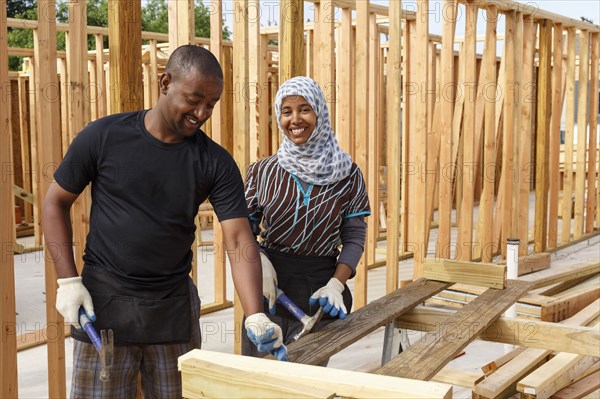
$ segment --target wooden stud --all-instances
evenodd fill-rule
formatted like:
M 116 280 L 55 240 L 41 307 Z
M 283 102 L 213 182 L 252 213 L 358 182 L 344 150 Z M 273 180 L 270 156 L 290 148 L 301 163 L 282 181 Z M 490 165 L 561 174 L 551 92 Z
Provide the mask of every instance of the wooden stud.
M 104 60 L 103 56 L 104 52 L 103 41 L 103 34 L 95 34 L 95 54 L 96 58 L 97 80 L 97 91 L 99 94 L 97 98 L 97 116 L 102 117 L 107 115 L 107 92 L 105 82 L 105 77 Z
M 389 48 L 387 62 L 387 74 L 386 91 L 387 97 L 386 128 L 387 150 L 387 218 L 386 293 L 390 293 L 398 288 L 398 275 L 400 223 L 400 190 L 401 166 L 399 156 L 401 152 L 401 135 L 402 123 L 400 111 L 401 105 L 401 82 L 402 78 L 401 67 L 402 38 L 401 25 L 401 1 L 390 2 L 390 17 Z
M 143 106 L 142 95 L 139 88 L 143 87 L 141 68 L 141 3 L 136 0 L 108 0 L 109 26 L 110 84 L 111 89 L 110 112 L 115 113 L 140 110 Z
M 354 131 L 351 127 L 351 121 L 353 113 L 352 108 L 353 101 L 351 93 L 352 69 L 353 62 L 352 21 L 352 8 L 344 8 L 342 11 L 341 23 L 337 30 L 338 34 L 338 41 L 339 45 L 336 50 L 337 56 L 337 71 L 338 93 L 339 93 L 337 106 L 336 119 L 336 134 L 340 147 L 351 155 L 353 155 Z
M 548 223 L 548 248 L 555 248 L 557 244 L 558 230 L 559 185 L 559 163 L 560 141 L 560 133 L 563 102 L 562 90 L 563 82 L 562 78 L 563 38 L 563 29 L 561 24 L 555 24 L 553 30 L 554 43 L 553 48 L 552 81 L 552 111 L 550 125 L 549 152 L 549 201 L 548 210 L 549 214 Z
M 438 242 L 436 256 L 450 259 L 451 226 L 452 194 L 452 175 L 447 173 L 452 169 L 451 165 L 453 164 L 452 153 L 453 142 L 452 137 L 452 124 L 443 122 L 440 140 L 440 174 L 438 218 L 439 222 L 438 235 Z M 453 0 L 444 0 L 442 9 L 443 13 L 442 26 L 443 31 L 441 53 L 441 86 L 442 90 L 440 107 L 441 119 L 447 121 L 452 120 L 454 101 L 454 40 L 457 2 Z
M 428 148 L 427 144 L 428 128 L 427 106 L 426 102 L 422 101 L 423 88 L 427 87 L 427 75 L 424 71 L 429 67 L 428 38 L 429 1 L 419 0 L 417 4 L 416 43 L 415 59 L 416 63 L 416 70 L 420 71 L 415 82 L 420 89 L 417 91 L 415 105 L 416 111 L 415 128 L 413 132 L 415 143 L 414 165 L 417 169 L 418 175 L 411 193 L 414 209 L 414 251 L 414 270 L 413 279 L 419 278 L 423 274 L 422 264 L 427 252 L 428 244 L 425 240 L 425 232 L 429 223 L 426 219 L 426 206 L 427 202 L 423 200 L 426 194 L 427 175 L 423 170 L 427 164 Z
M 279 79 L 281 83 L 295 76 L 304 75 L 304 69 L 301 62 L 297 60 L 303 59 L 304 25 L 303 19 L 304 11 L 304 5 L 302 0 L 283 0 L 280 6 L 279 46 L 280 51 L 279 68 Z
M 561 239 L 562 243 L 567 243 L 571 241 L 572 198 L 573 192 L 573 158 L 575 111 L 575 58 L 576 46 L 575 42 L 576 38 L 575 30 L 571 28 L 567 32 L 567 54 L 566 99 L 566 117 L 564 155 L 564 177 L 561 216 L 562 219 L 561 224 L 562 228 L 561 235 Z
M 378 112 L 381 106 L 379 81 L 378 77 L 379 61 L 379 35 L 377 28 L 376 16 L 373 12 L 369 14 L 368 59 L 369 69 L 368 85 L 369 89 L 368 94 L 368 127 L 367 131 L 368 137 L 368 144 L 367 169 L 362 171 L 366 180 L 368 195 L 371 206 L 371 215 L 367 218 L 369 226 L 367 230 L 367 238 L 365 246 L 365 256 L 367 265 L 375 263 L 375 249 L 377 245 L 377 240 L 379 233 L 379 215 L 377 209 L 379 202 L 379 157 L 381 137 L 380 131 L 378 128 Z
M 462 196 L 457 243 L 457 260 L 471 260 L 473 247 L 473 216 L 475 171 L 473 170 L 474 158 L 475 111 L 476 85 L 470 82 L 476 82 L 476 43 L 477 5 L 469 1 L 466 5 L 466 29 L 464 45 L 465 73 L 465 82 L 470 84 L 464 86 L 464 97 L 463 148 L 463 162 L 459 177 L 462 181 Z
M 335 82 L 334 35 L 335 13 L 335 6 L 333 0 L 323 0 L 314 4 L 315 10 L 315 16 L 319 15 L 315 20 L 315 34 L 314 39 L 315 53 L 315 59 L 313 64 L 315 81 L 321 86 L 326 99 L 332 126 L 335 130 L 335 114 L 337 83 Z
M 258 160 L 259 138 L 259 112 L 260 92 L 259 77 L 262 73 L 260 60 L 261 56 L 260 23 L 260 5 L 258 0 L 247 0 L 248 49 L 247 53 L 248 71 L 248 85 L 242 87 L 247 88 L 245 96 L 248 96 L 249 128 L 246 133 L 248 137 L 249 162 L 254 162 Z
M 535 191 L 536 195 L 535 208 L 534 237 L 534 252 L 542 252 L 546 250 L 547 244 L 548 202 L 548 198 L 549 130 L 549 125 L 551 109 L 551 71 L 552 25 L 551 21 L 545 20 L 540 23 L 539 46 L 539 61 L 537 87 L 538 87 L 537 102 L 536 164 L 536 184 Z
M 150 102 L 150 106 L 152 107 L 156 106 L 158 100 L 159 94 L 158 71 L 157 42 L 155 39 L 151 39 L 149 45 L 150 64 L 149 79 L 148 85 L 149 85 Z
M 588 96 L 589 74 L 589 48 L 590 44 L 588 31 L 582 30 L 579 36 L 579 54 L 578 99 L 577 132 L 576 164 L 575 185 L 574 231 L 574 239 L 577 239 L 583 235 L 584 229 L 585 217 L 584 212 L 585 206 L 586 158 L 587 137 L 588 117 Z M 599 111 L 593 110 L 597 113 Z
M 412 158 L 415 154 L 414 147 L 414 141 L 411 136 L 411 132 L 415 125 L 415 106 L 414 91 L 414 80 L 417 74 L 415 61 L 416 31 L 416 21 L 407 21 L 404 29 L 403 64 L 404 68 L 403 91 L 402 102 L 403 100 L 401 153 L 402 166 L 401 171 L 402 175 L 401 179 L 402 183 L 401 188 L 401 223 L 400 227 L 401 245 L 400 251 L 403 253 L 409 250 L 412 252 L 412 248 L 408 248 L 410 242 L 414 242 L 414 229 L 408 227 L 414 224 L 414 215 L 412 207 L 412 202 L 410 193 L 414 185 L 415 175 L 413 168 L 414 164 Z
M 269 100 L 268 77 L 268 58 L 269 54 L 268 45 L 268 39 L 266 35 L 260 35 L 260 56 L 259 60 L 260 64 L 257 84 L 259 92 L 257 99 L 258 103 L 257 107 L 258 109 L 258 158 L 263 159 L 271 155 L 270 148 L 269 123 Z
M 496 76 L 497 71 L 496 62 L 496 32 L 498 16 L 497 7 L 491 6 L 486 9 L 486 36 L 484 56 L 485 72 L 483 84 L 486 88 L 483 94 L 485 103 L 484 132 L 483 177 L 483 187 L 480 202 L 479 216 L 481 256 L 483 262 L 490 262 L 496 250 L 493 240 L 493 214 L 495 183 L 495 133 L 496 129 L 495 120 L 495 101 L 497 97 Z
M 34 37 L 35 66 L 37 79 L 36 96 L 39 102 L 37 108 L 38 135 L 37 139 L 38 145 L 39 165 L 58 164 L 62 157 L 60 131 L 58 118 L 59 114 L 57 97 L 56 42 L 55 5 L 54 0 L 38 0 L 38 14 L 47 16 L 39 20 L 37 33 Z M 48 342 L 48 371 L 49 397 L 66 397 L 66 390 L 65 383 L 66 379 L 64 358 L 65 354 L 64 340 L 60 339 L 64 330 L 62 316 L 56 311 L 56 274 L 53 261 L 48 255 L 45 259 L 46 320 L 47 325 L 56 327 L 58 337 Z M 35 193 L 38 200 L 37 206 L 43 204 L 46 193 L 52 180 L 52 176 L 43 176 L 38 187 L 39 193 Z M 63 248 L 63 243 L 53 243 Z M 39 217 L 36 222 L 39 226 L 41 222 Z M 46 246 L 53 244 L 45 242 Z
M 531 160 L 533 129 L 533 106 L 534 92 L 536 85 L 534 80 L 535 48 L 535 39 L 537 26 L 533 22 L 533 18 L 527 17 L 523 20 L 521 16 L 519 30 L 522 34 L 519 39 L 520 43 L 517 48 L 524 48 L 517 54 L 522 54 L 521 59 L 516 65 L 522 65 L 522 68 L 516 68 L 521 71 L 520 84 L 521 90 L 520 95 L 519 130 L 518 159 L 520 172 L 518 187 L 519 191 L 518 202 L 518 212 L 513 212 L 517 215 L 518 235 L 520 240 L 519 255 L 523 256 L 527 254 L 529 238 L 529 201 L 530 191 L 533 179 L 532 173 L 533 167 Z
M 474 262 L 466 261 L 456 261 L 425 258 L 423 265 L 423 276 L 428 279 L 447 282 L 460 283 L 493 288 L 498 289 L 503 289 L 506 285 L 506 266 L 489 263 Z
M 370 74 L 369 67 L 369 48 L 368 44 L 369 32 L 369 1 L 361 1 L 356 4 L 357 8 L 356 15 L 356 56 L 355 69 L 356 73 L 355 80 L 356 91 L 355 96 L 355 116 L 356 124 L 355 161 L 360 168 L 364 176 L 368 176 L 368 157 L 367 153 L 369 149 L 369 113 L 369 101 L 370 95 L 369 78 Z M 357 268 L 355 279 L 354 306 L 355 310 L 365 306 L 367 297 L 367 260 L 371 249 L 366 246 Z M 367 234 L 369 229 L 375 228 L 367 218 L 368 227 Z
M 172 53 L 177 47 L 188 44 L 193 44 L 195 36 L 194 20 L 195 16 L 194 9 L 194 0 L 168 0 L 168 14 L 169 36 L 169 52 Z
M 16 334 L 15 276 L 14 271 L 14 259 L 11 249 L 0 261 L 0 285 L 3 299 L 0 305 L 0 322 L 3 327 L 3 338 L 0 344 L 0 357 L 1 361 L 0 374 L 0 397 L 16 397 L 18 393 Z M 0 92 L 2 96 L 0 111 L 0 129 L 3 133 L 0 137 L 0 163 L 7 165 L 12 164 L 11 144 L 10 133 L 9 108 L 6 104 L 10 101 L 10 84 L 8 74 L 7 7 L 6 1 L 2 0 L 0 4 L 0 60 Z M 14 198 L 11 187 L 12 179 L 1 179 L 0 184 L 0 215 L 3 222 L 0 228 L 0 238 L 3 244 L 3 252 L 7 249 L 6 243 L 15 243 Z
M 594 230 L 594 226 L 600 226 L 600 213 L 598 193 L 600 186 L 598 182 L 598 156 L 597 152 L 598 144 L 598 120 L 599 100 L 598 95 L 593 94 L 599 92 L 599 87 L 598 78 L 599 74 L 600 44 L 600 33 L 593 33 L 591 36 L 591 57 L 590 90 L 589 123 L 590 128 L 589 137 L 588 171 L 587 174 L 587 192 L 585 233 L 590 233 Z
M 30 114 L 36 112 L 31 112 L 27 102 L 28 92 L 27 87 L 28 83 L 25 76 L 19 76 L 18 81 L 19 103 L 21 152 L 23 183 L 23 189 L 31 194 L 32 190 L 31 172 L 32 168 L 30 147 L 31 148 L 32 137 L 31 133 L 35 131 L 31 129 L 30 118 Z M 33 214 L 32 203 L 24 202 L 24 221 L 29 224 L 33 222 Z

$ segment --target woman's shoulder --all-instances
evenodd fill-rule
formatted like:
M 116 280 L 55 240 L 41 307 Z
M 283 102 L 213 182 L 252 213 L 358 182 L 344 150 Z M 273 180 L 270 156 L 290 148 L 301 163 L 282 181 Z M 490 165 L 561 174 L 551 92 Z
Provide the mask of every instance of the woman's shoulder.
M 262 170 L 276 168 L 278 165 L 277 159 L 277 155 L 275 154 L 266 158 L 259 160 L 255 162 L 250 165 L 250 168 L 257 171 Z

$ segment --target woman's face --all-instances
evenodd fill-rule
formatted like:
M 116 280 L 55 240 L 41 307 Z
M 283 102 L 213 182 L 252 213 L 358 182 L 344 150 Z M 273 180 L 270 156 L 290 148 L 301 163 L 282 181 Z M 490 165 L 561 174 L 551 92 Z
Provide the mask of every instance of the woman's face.
M 301 145 L 307 143 L 317 124 L 317 116 L 315 112 L 303 96 L 295 95 L 286 97 L 282 100 L 280 118 L 280 125 L 288 139 L 296 145 Z

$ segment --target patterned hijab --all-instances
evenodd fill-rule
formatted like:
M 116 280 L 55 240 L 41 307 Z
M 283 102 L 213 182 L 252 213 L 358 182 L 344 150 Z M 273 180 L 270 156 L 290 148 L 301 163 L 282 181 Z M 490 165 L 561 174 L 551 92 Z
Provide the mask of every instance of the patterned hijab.
M 318 84 L 310 78 L 300 76 L 288 80 L 281 85 L 276 96 L 275 109 L 278 126 L 283 135 L 283 142 L 277 153 L 279 164 L 288 172 L 296 176 L 305 182 L 317 185 L 326 185 L 335 183 L 345 178 L 350 174 L 352 163 L 351 156 L 340 148 L 330 123 L 328 110 L 324 95 Z M 303 96 L 316 113 L 317 121 L 315 128 L 307 142 L 301 145 L 296 145 L 284 134 L 280 122 L 282 99 L 295 95 Z

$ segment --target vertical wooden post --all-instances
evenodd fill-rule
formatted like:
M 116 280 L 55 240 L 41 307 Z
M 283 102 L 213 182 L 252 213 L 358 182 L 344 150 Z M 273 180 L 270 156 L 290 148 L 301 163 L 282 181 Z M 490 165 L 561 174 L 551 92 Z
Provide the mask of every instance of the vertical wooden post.
M 248 98 L 249 123 L 247 135 L 249 136 L 249 162 L 254 162 L 258 159 L 259 137 L 259 110 L 260 94 L 259 77 L 262 72 L 260 68 L 261 64 L 260 60 L 261 56 L 260 41 L 260 5 L 258 0 L 248 0 L 247 4 L 248 44 L 248 81 L 247 90 L 243 91 Z
M 235 9 L 233 32 L 234 39 L 233 44 L 233 73 L 234 95 L 236 98 L 233 105 L 233 155 L 236 162 L 244 175 L 250 161 L 249 142 L 249 99 L 245 94 L 248 87 L 248 61 L 249 57 L 248 52 L 248 2 L 236 0 L 234 3 Z M 234 301 L 235 337 L 241 336 L 241 323 L 243 315 L 243 310 L 237 293 L 236 291 Z M 237 355 L 241 353 L 241 340 L 236 339 L 234 346 L 234 351 Z
M 520 82 L 520 106 L 518 131 L 519 142 L 518 146 L 519 178 L 518 186 L 519 193 L 517 219 L 518 229 L 518 236 L 520 240 L 519 251 L 520 256 L 527 255 L 529 236 L 529 200 L 531 181 L 533 175 L 531 157 L 532 135 L 532 117 L 533 113 L 532 94 L 535 84 L 533 75 L 535 50 L 535 25 L 531 16 L 523 17 L 520 13 L 521 17 L 518 29 L 522 29 L 521 44 L 517 47 L 522 49 L 521 61 L 516 65 L 522 65 Z
M 108 7 L 109 43 L 110 65 L 110 113 L 116 113 L 140 110 L 143 106 L 142 94 L 141 45 L 141 3 L 137 0 L 109 0 Z
M 416 108 L 414 91 L 415 79 L 418 73 L 416 66 L 416 20 L 406 20 L 404 34 L 403 61 L 404 66 L 403 83 L 403 115 L 401 149 L 402 153 L 401 158 L 402 166 L 401 171 L 402 175 L 401 196 L 401 223 L 400 227 L 401 245 L 401 252 L 412 250 L 408 244 L 414 242 L 414 229 L 408 227 L 414 225 L 414 210 L 412 204 L 413 199 L 410 193 L 415 185 L 414 160 L 415 149 L 414 148 L 414 140 L 411 133 L 415 126 Z
M 18 79 L 19 103 L 20 124 L 21 138 L 21 156 L 22 162 L 23 188 L 28 192 L 32 192 L 31 171 L 31 152 L 30 154 L 31 141 L 35 136 L 31 133 L 36 131 L 31 126 L 30 121 L 31 113 L 35 113 L 33 109 L 30 110 L 27 105 L 27 80 L 25 76 L 20 74 Z M 26 223 L 33 223 L 32 204 L 25 202 L 24 207 L 24 219 Z
M 260 65 L 259 70 L 260 71 L 257 83 L 259 94 L 257 99 L 258 103 L 258 139 L 259 144 L 258 151 L 259 160 L 271 155 L 270 148 L 269 123 L 269 93 L 268 70 L 269 66 L 268 61 L 269 54 L 268 45 L 268 40 L 267 35 L 260 35 L 260 56 L 259 61 Z
M 97 99 L 97 116 L 102 117 L 107 115 L 107 94 L 104 65 L 104 59 L 103 54 L 104 52 L 103 35 L 99 34 L 95 34 L 95 39 L 96 69 L 97 71 L 97 90 L 98 94 Z
M 475 172 L 473 166 L 475 162 L 474 151 L 475 120 L 476 76 L 476 40 L 477 6 L 474 2 L 467 2 L 466 7 L 466 29 L 464 42 L 465 60 L 465 83 L 463 95 L 465 96 L 463 131 L 463 162 L 459 177 L 462 181 L 462 196 L 457 245 L 457 260 L 471 260 L 473 251 L 473 216 Z
M 150 53 L 149 83 L 150 105 L 152 107 L 156 106 L 158 100 L 159 94 L 158 77 L 158 73 L 157 40 L 154 39 L 150 39 L 149 51 Z
M 436 256 L 448 259 L 450 258 L 451 233 L 452 189 L 452 175 L 448 173 L 454 160 L 452 158 L 452 124 L 447 122 L 452 120 L 454 104 L 454 40 L 456 17 L 457 0 L 444 0 L 442 7 L 442 31 L 441 64 L 441 101 L 440 106 L 441 120 L 446 121 L 442 126 L 440 141 L 440 172 L 438 216 L 439 224 Z
M 598 84 L 600 51 L 599 47 L 600 41 L 600 33 L 596 32 L 591 34 L 591 59 L 590 90 L 589 127 L 590 125 L 589 142 L 588 169 L 587 178 L 587 189 L 586 216 L 585 232 L 588 233 L 592 232 L 594 228 L 594 220 L 596 220 L 596 227 L 600 226 L 600 210 L 598 207 L 599 202 L 597 192 L 600 188 L 600 184 L 598 184 L 598 173 L 600 173 L 597 166 L 597 147 L 599 101 L 598 95 L 599 89 Z
M 303 63 L 297 61 L 303 59 L 304 27 L 303 17 L 304 13 L 304 2 L 301 0 L 283 0 L 280 4 L 280 19 L 279 42 L 280 57 L 279 62 L 279 80 L 280 84 L 295 76 L 304 75 L 304 68 Z
M 540 21 L 539 48 L 540 46 L 539 55 L 537 106 L 536 163 L 536 190 L 535 213 L 534 236 L 534 252 L 541 252 L 545 251 L 547 246 L 548 190 L 549 121 L 551 109 L 551 70 L 552 22 L 549 20 Z
M 213 264 L 214 274 L 214 302 L 220 304 L 227 302 L 226 285 L 226 255 L 221 225 L 217 221 L 216 214 L 213 214 L 213 232 L 214 236 L 213 243 L 214 260 Z M 210 49 L 220 63 L 223 65 L 222 42 L 222 0 L 212 0 L 211 4 L 210 25 Z M 226 114 L 223 110 L 223 104 L 220 100 L 213 109 L 213 113 L 210 119 L 212 126 L 212 139 L 217 143 L 222 145 L 223 141 L 223 135 L 224 121 Z
M 69 118 L 69 129 L 67 141 L 69 145 L 79 131 L 89 123 L 90 116 L 89 92 L 85 91 L 88 86 L 87 57 L 87 29 L 85 16 L 86 12 L 86 0 L 78 0 L 69 2 L 69 56 L 67 60 L 68 75 L 68 84 L 64 89 L 68 90 Z M 89 196 L 89 188 L 87 188 L 84 195 L 78 197 L 73 208 L 73 232 L 75 260 L 79 273 L 82 269 L 84 249 L 88 232 L 87 223 L 86 201 Z M 63 153 L 67 148 L 63 146 Z
M 168 15 L 169 37 L 169 49 L 171 54 L 178 46 L 190 44 L 194 44 L 195 33 L 194 22 L 195 18 L 194 7 L 194 0 L 168 0 Z
M 351 89 L 353 79 L 352 76 L 353 55 L 352 50 L 353 46 L 352 37 L 353 32 L 352 21 L 352 9 L 348 8 L 343 8 L 342 13 L 341 24 L 338 28 L 337 65 L 337 80 L 338 90 L 336 120 L 336 136 L 341 147 L 351 155 L 354 153 L 354 137 L 355 133 L 352 128 L 353 100 Z
M 579 37 L 579 63 L 578 96 L 577 136 L 575 195 L 574 230 L 574 239 L 577 239 L 583 235 L 584 227 L 585 192 L 586 170 L 587 133 L 588 115 L 588 95 L 589 73 L 589 31 L 581 30 Z M 593 93 L 596 97 L 598 93 Z M 596 75 L 595 80 L 599 79 Z
M 514 192 L 514 186 L 515 164 L 517 160 L 514 157 L 515 134 L 514 127 L 515 110 L 516 106 L 515 99 L 515 53 L 517 50 L 515 46 L 516 12 L 512 11 L 506 12 L 505 55 L 506 80 L 504 90 L 506 92 L 504 104 L 504 111 L 502 161 L 502 177 L 504 184 L 503 188 L 502 231 L 501 243 L 504 243 L 508 237 L 517 237 L 516 231 L 517 227 L 512 225 L 513 217 L 513 213 L 518 211 L 512 208 Z M 505 246 L 501 245 L 502 252 L 505 256 Z
M 400 159 L 401 149 L 401 133 L 402 125 L 400 109 L 401 109 L 401 82 L 402 78 L 401 63 L 402 40 L 401 21 L 402 10 L 400 1 L 391 1 L 389 11 L 390 15 L 389 36 L 389 49 L 387 59 L 387 80 L 386 84 L 387 100 L 386 124 L 387 152 L 387 240 L 386 271 L 386 294 L 398 289 L 398 275 L 400 223 L 400 201 L 401 167 Z
M 567 58 L 566 95 L 566 120 L 564 146 L 564 177 L 561 216 L 562 220 L 561 243 L 565 244 L 571 241 L 571 227 L 573 179 L 573 161 L 575 98 L 575 60 L 576 47 L 575 43 L 576 37 L 576 33 L 575 28 L 569 26 L 567 34 Z
M 331 123 L 335 131 L 335 113 L 337 84 L 343 84 L 341 81 L 336 84 L 334 72 L 335 72 L 334 47 L 334 24 L 335 22 L 334 15 L 335 8 L 333 0 L 322 0 L 314 5 L 319 18 L 315 20 L 315 58 L 314 67 L 315 81 L 317 81 L 323 90 L 327 102 Z
M 12 248 L 15 241 L 14 200 L 12 185 L 12 179 L 4 177 L 0 181 L 0 219 L 4 221 L 0 225 L 0 239 L 2 243 L 2 256 L 0 260 L 0 290 L 1 294 L 0 313 L 0 323 L 2 327 L 2 333 L 0 345 L 0 396 L 10 398 L 18 396 L 16 333 L 17 326 L 16 321 L 14 259 Z M 9 166 L 12 162 L 9 116 L 10 86 L 8 75 L 7 7 L 6 0 L 0 0 L 0 113 L 0 163 Z
M 415 102 L 416 114 L 414 134 L 415 144 L 415 155 L 414 160 L 418 175 L 415 186 L 411 192 L 415 211 L 414 236 L 414 269 L 413 280 L 423 276 L 423 261 L 427 252 L 428 244 L 425 239 L 429 222 L 426 218 L 427 201 L 425 201 L 427 182 L 427 175 L 424 170 L 427 164 L 427 147 L 428 125 L 427 104 L 422 94 L 427 85 L 427 71 L 429 67 L 428 27 L 429 23 L 429 2 L 425 0 L 418 0 L 417 5 L 417 12 L 415 52 L 417 77 L 416 82 L 418 89 L 417 98 Z
M 552 81 L 552 112 L 550 124 L 549 153 L 549 210 L 548 233 L 548 248 L 552 249 L 557 246 L 558 228 L 558 217 L 559 195 L 560 186 L 559 181 L 560 143 L 560 134 L 563 99 L 562 92 L 562 88 L 563 84 L 562 80 L 563 32 L 562 24 L 555 22 L 553 32 L 553 48 Z
M 356 69 L 355 67 L 356 74 L 355 78 L 356 86 L 355 101 L 356 107 L 355 112 L 356 124 L 355 161 L 361 169 L 364 176 L 368 176 L 368 162 L 367 153 L 369 146 L 368 124 L 369 98 L 369 45 L 368 41 L 369 35 L 369 1 L 361 1 L 356 3 Z M 371 248 L 366 247 L 357 268 L 357 273 L 355 279 L 354 308 L 359 309 L 366 304 L 367 288 L 367 266 L 368 252 Z M 371 204 L 372 208 L 376 210 L 376 204 Z M 374 228 L 370 223 L 367 229 Z
M 54 0 L 38 0 L 38 15 L 46 17 L 39 18 L 37 35 L 34 35 L 34 48 L 36 72 L 38 86 L 36 87 L 38 102 L 37 112 L 38 132 L 38 149 L 40 170 L 38 170 L 40 180 L 37 206 L 43 204 L 46 193 L 53 178 L 52 173 L 54 168 L 48 168 L 48 165 L 57 165 L 61 159 L 61 141 L 59 121 L 56 58 L 56 25 L 55 8 L 56 4 Z M 55 309 L 57 284 L 54 264 L 48 255 L 45 259 L 46 318 L 47 326 L 52 326 L 59 335 L 54 339 L 49 339 L 47 347 L 48 353 L 48 373 L 49 397 L 66 397 L 65 353 L 63 334 L 64 328 L 63 319 Z M 40 217 L 35 222 L 41 224 Z
M 485 72 L 483 85 L 488 88 L 483 92 L 484 104 L 484 139 L 483 168 L 483 185 L 480 203 L 479 218 L 479 223 L 481 234 L 481 257 L 483 262 L 491 262 L 495 251 L 493 239 L 493 212 L 495 181 L 495 165 L 496 161 L 495 154 L 496 143 L 495 134 L 495 105 L 497 89 L 496 83 L 496 32 L 498 17 L 498 9 L 494 6 L 488 6 L 486 13 L 486 33 L 484 57 L 484 64 Z

